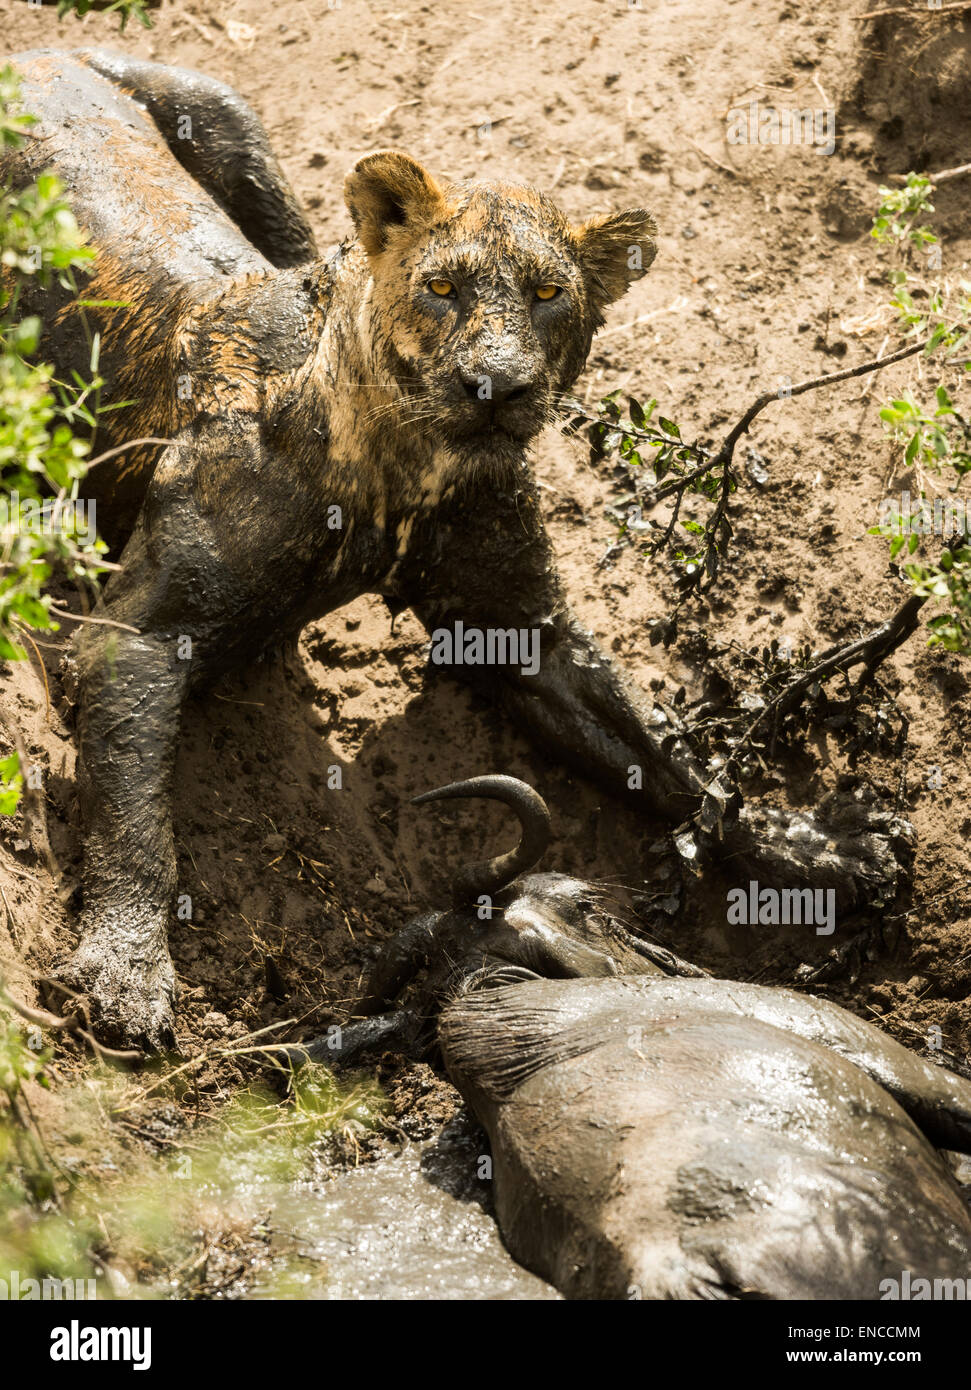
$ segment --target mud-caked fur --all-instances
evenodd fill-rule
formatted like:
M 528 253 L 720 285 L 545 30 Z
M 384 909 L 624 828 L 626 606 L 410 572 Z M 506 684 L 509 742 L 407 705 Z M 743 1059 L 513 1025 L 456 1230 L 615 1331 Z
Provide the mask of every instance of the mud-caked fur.
M 44 51 L 14 59 L 36 136 L 7 159 L 5 173 L 19 187 L 47 168 L 59 173 L 97 257 L 80 306 L 68 288 L 24 299 L 46 322 L 45 353 L 63 375 L 89 372 L 92 335 L 99 334 L 103 403 L 131 403 L 102 417 L 96 449 L 148 438 L 172 443 L 132 445 L 91 471 L 84 487 L 122 569 L 106 584 L 102 625 L 86 627 L 79 638 L 79 789 L 85 841 L 81 943 L 63 978 L 86 993 L 106 1032 L 158 1046 L 172 1039 L 174 976 L 165 940 L 177 886 L 170 803 L 181 709 L 188 692 L 362 593 L 382 594 L 394 611 L 410 605 L 427 628 L 534 629 L 542 638 L 538 673 L 505 666 L 454 672 L 478 677 L 553 753 L 677 823 L 696 808 L 707 780 L 684 742 L 656 724 L 645 702 L 572 616 L 560 585 L 525 451 L 581 368 L 606 306 L 647 270 L 654 256 L 654 223 L 640 208 L 570 223 L 547 198 L 528 188 L 440 180 L 402 152 L 381 151 L 362 157 L 347 176 L 346 197 L 356 235 L 323 258 L 257 117 L 233 90 L 204 76 L 109 53 Z M 784 816 L 753 825 L 741 814 L 719 841 L 738 863 L 778 855 L 793 883 L 795 851 L 820 882 L 820 854 L 785 835 Z M 848 868 L 825 833 L 813 832 L 836 880 L 864 898 L 888 871 L 872 836 Z M 631 765 L 648 769 L 632 793 Z
M 47 349 L 61 371 L 88 369 L 90 333 L 100 332 L 104 400 L 133 402 L 108 423 L 104 445 L 150 436 L 174 442 L 128 449 L 92 472 L 88 491 L 124 569 L 105 588 L 106 615 L 124 627 L 89 629 L 80 638 L 79 784 L 86 835 L 82 942 L 65 978 L 88 994 L 108 1030 L 156 1044 L 171 1038 L 173 977 L 164 938 L 176 886 L 169 799 L 180 708 L 188 690 L 364 591 L 383 593 L 398 607 L 417 600 L 421 568 L 448 537 L 447 505 L 485 510 L 480 558 L 497 579 L 488 522 L 497 491 L 522 514 L 536 579 L 529 600 L 548 622 L 560 611 L 544 532 L 521 502 L 523 453 L 581 367 L 605 306 L 647 270 L 654 255 L 654 223 L 645 211 L 609 214 L 575 226 L 533 189 L 438 180 L 405 154 L 387 150 L 363 157 L 347 177 L 346 198 L 358 235 L 323 259 L 255 114 L 229 89 L 204 77 L 103 52 L 28 54 L 16 60 L 26 107 L 41 118 L 34 139 L 9 164 L 16 184 L 53 167 L 67 184 L 77 218 L 98 254 L 81 311 L 68 293 L 38 302 L 48 325 Z M 460 600 L 453 558 L 443 584 Z

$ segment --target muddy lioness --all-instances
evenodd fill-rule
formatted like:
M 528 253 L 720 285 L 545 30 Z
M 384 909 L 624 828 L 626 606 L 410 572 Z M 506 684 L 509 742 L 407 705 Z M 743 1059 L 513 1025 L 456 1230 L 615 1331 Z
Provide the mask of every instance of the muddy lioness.
M 483 677 L 519 719 L 559 755 L 677 823 L 696 809 L 707 779 L 669 725 L 661 724 L 572 615 L 559 584 L 524 453 L 583 364 L 606 307 L 649 268 L 655 253 L 653 220 L 639 208 L 574 224 L 531 188 L 437 180 L 405 154 L 382 150 L 359 159 L 345 184 L 356 235 L 323 259 L 256 116 L 230 89 L 197 75 L 98 51 L 21 55 L 24 104 L 41 122 L 11 166 L 15 183 L 51 167 L 63 178 L 97 255 L 83 313 L 65 293 L 35 303 L 50 330 L 46 350 L 62 372 L 88 369 L 90 331 L 99 330 L 106 399 L 135 401 L 113 417 L 106 445 L 155 435 L 169 444 L 130 449 L 92 471 L 86 490 L 124 567 L 104 589 L 105 616 L 124 627 L 87 626 L 79 639 L 79 790 L 85 837 L 81 942 L 63 977 L 87 993 L 107 1032 L 158 1047 L 172 1038 L 174 977 L 165 939 L 177 883 L 169 796 L 181 708 L 188 692 L 363 592 L 382 594 L 393 608 L 411 606 L 431 632 L 465 632 L 453 671 Z M 791 884 L 811 869 L 814 883 L 834 882 L 848 907 L 894 867 L 883 842 L 870 834 L 850 854 L 804 817 L 795 836 L 777 813 L 745 808 L 724 830 L 722 847 L 771 874 L 773 857 Z M 530 660 L 479 665 L 465 640 L 485 644 L 490 633 L 524 638 Z

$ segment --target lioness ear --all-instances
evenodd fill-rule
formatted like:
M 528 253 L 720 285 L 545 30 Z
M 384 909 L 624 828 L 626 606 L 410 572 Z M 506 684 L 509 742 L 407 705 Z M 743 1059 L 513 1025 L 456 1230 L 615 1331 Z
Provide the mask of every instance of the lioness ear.
M 657 229 L 653 217 L 644 209 L 632 209 L 621 212 L 592 218 L 575 228 L 573 233 L 581 261 L 589 279 L 594 296 L 602 306 L 622 297 L 632 282 L 644 276 L 655 257 L 657 249 L 654 239 Z
M 346 177 L 344 188 L 345 200 L 361 241 L 369 255 L 377 254 L 386 248 L 388 228 L 412 224 L 429 225 L 443 208 L 444 196 L 441 189 L 426 169 L 411 157 L 396 151 L 377 151 L 360 159 Z

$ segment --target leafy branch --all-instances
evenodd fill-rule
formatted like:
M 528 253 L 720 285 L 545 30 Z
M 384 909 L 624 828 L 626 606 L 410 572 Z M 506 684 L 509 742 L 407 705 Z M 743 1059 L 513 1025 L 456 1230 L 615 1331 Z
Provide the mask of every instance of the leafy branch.
M 906 549 L 903 573 L 920 608 L 931 599 L 942 610 L 928 620 L 929 644 L 964 654 L 971 653 L 971 494 L 965 485 L 971 473 L 971 421 L 942 380 L 934 388 L 933 404 L 919 402 L 908 392 L 884 405 L 879 414 L 893 441 L 903 446 L 902 463 L 914 473 L 915 499 L 907 492 L 897 501 L 885 499 L 878 524 L 869 531 L 888 540 L 891 563 Z M 943 275 L 939 239 L 920 218 L 934 211 L 930 198 L 935 184 L 970 171 L 967 165 L 934 176 L 909 173 L 902 189 L 880 188 L 881 202 L 871 231 L 875 240 L 891 247 L 896 263 L 887 274 L 893 291 L 890 303 L 901 325 L 909 335 L 923 335 L 931 328 L 928 356 L 936 352 L 941 372 L 960 372 L 963 381 L 971 369 L 971 283 L 961 279 L 955 287 Z M 948 542 L 935 558 L 920 554 L 926 536 Z
M 717 451 L 682 440 L 678 424 L 659 415 L 659 429 L 652 429 L 649 423 L 658 402 L 652 399 L 645 408 L 634 398 L 628 400 L 628 417 L 624 417 L 618 404 L 619 390 L 604 397 L 593 415 L 575 400 L 565 400 L 566 430 L 575 433 L 586 427 L 593 462 L 615 454 L 631 468 L 644 468 L 643 452 L 650 447 L 656 451 L 638 484 L 637 505 L 631 508 L 619 531 L 620 539 L 630 539 L 638 531 L 652 532 L 651 524 L 643 522 L 642 513 L 670 495 L 676 500 L 670 517 L 641 550 L 653 557 L 669 545 L 679 521 L 685 495 L 697 495 L 715 504 L 704 524 L 691 520 L 680 522 L 688 537 L 698 537 L 695 550 L 677 549 L 674 558 L 681 571 L 677 583 L 682 603 L 690 594 L 705 592 L 716 581 L 733 533 L 727 506 L 740 481 L 734 456 L 737 445 L 754 421 L 770 404 L 876 371 L 931 348 L 934 333 L 925 338 L 886 356 L 757 396 L 729 432 Z M 666 484 L 661 480 L 673 473 Z
M 152 21 L 147 11 L 160 6 L 162 0 L 40 0 L 44 4 L 57 4 L 58 19 L 72 12 L 83 18 L 91 10 L 109 13 L 118 13 L 120 21 L 119 29 L 123 32 L 129 18 L 134 18 L 145 28 L 152 28 Z
M 902 574 L 911 591 L 886 620 L 848 643 L 783 656 L 776 641 L 761 660 L 746 652 L 742 664 L 759 665 L 758 689 L 733 694 L 733 708 L 708 714 L 703 705 L 682 731 L 709 763 L 709 793 L 731 799 L 741 780 L 764 765 L 759 751 L 783 738 L 789 744 L 815 722 L 852 731 L 851 756 L 895 732 L 898 752 L 906 735 L 906 717 L 876 679 L 876 668 L 917 630 L 929 601 L 939 610 L 926 621 L 930 644 L 971 653 L 971 499 L 960 489 L 971 474 L 971 418 L 947 383 L 937 381 L 932 404 L 922 404 L 906 393 L 883 406 L 879 417 L 902 450 L 902 463 L 915 471 L 918 490 L 915 508 L 886 499 L 871 533 L 888 537 L 891 563 L 907 548 Z M 757 396 L 715 448 L 685 441 L 677 422 L 654 413 L 658 402 L 628 399 L 626 416 L 617 390 L 605 397 L 592 412 L 574 400 L 564 400 L 565 430 L 588 437 L 592 462 L 616 459 L 635 489 L 607 512 L 620 521 L 616 545 L 635 544 L 641 553 L 656 557 L 673 543 L 678 595 L 674 616 L 652 623 L 651 643 L 674 640 L 677 610 L 687 598 L 712 588 L 728 555 L 732 529 L 728 503 L 742 482 L 736 448 L 759 415 L 773 403 L 878 371 L 918 354 L 937 363 L 940 371 L 971 371 L 971 284 L 927 277 L 926 271 L 941 269 L 940 244 L 926 217 L 935 210 L 930 198 L 936 184 L 971 172 L 967 164 L 937 175 L 908 174 L 899 187 L 882 187 L 872 230 L 874 240 L 891 248 L 896 262 L 889 273 L 892 295 L 889 305 L 907 342 L 875 359 Z M 709 504 L 706 520 L 682 519 L 683 502 L 692 495 Z M 674 498 L 668 519 L 655 524 L 644 515 L 664 500 Z M 919 554 L 923 535 L 940 535 L 942 544 L 934 558 Z M 825 690 L 836 677 L 844 682 L 845 700 L 838 707 Z M 928 479 L 949 477 L 946 496 L 928 494 Z M 853 684 L 848 673 L 863 668 Z
M 22 660 L 27 656 L 19 636 L 57 628 L 46 587 L 56 569 L 80 585 L 93 584 L 108 566 L 88 508 L 78 500 L 100 414 L 99 335 L 89 335 L 91 377 L 85 381 L 76 371 L 69 382 L 58 381 L 52 366 L 37 359 L 43 324 L 37 315 L 20 312 L 25 288 L 48 289 L 55 283 L 77 296 L 76 274 L 88 269 L 95 253 L 84 242 L 60 180 L 52 172 L 41 172 L 28 186 L 14 190 L 7 181 L 0 182 L 0 660 Z M 18 73 L 10 64 L 0 67 L 0 155 L 21 149 L 35 134 L 36 117 L 22 107 Z M 149 10 L 158 0 L 58 0 L 58 16 L 96 9 L 118 13 L 122 29 L 131 16 L 150 28 Z M 24 780 L 19 751 L 0 760 L 0 814 L 14 814 Z M 76 298 L 82 314 L 86 301 Z

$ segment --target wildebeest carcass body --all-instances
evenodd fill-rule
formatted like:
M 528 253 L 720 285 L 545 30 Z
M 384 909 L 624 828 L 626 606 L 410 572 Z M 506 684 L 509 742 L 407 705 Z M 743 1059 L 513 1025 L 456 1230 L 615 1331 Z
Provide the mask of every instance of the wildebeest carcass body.
M 572 1297 L 669 1298 L 880 1299 L 898 1288 L 906 1270 L 915 1278 L 961 1280 L 971 1275 L 971 1214 L 936 1145 L 971 1150 L 971 1084 L 921 1059 L 834 1005 L 787 991 L 721 980 L 618 978 L 536 981 L 471 992 L 444 1008 L 438 1034 L 447 1069 L 490 1136 L 497 1220 L 513 1257 Z
M 549 844 L 550 820 L 542 797 L 516 778 L 486 775 L 425 793 L 417 802 L 487 796 L 514 809 L 523 829 L 516 849 L 463 867 L 452 876 L 452 908 L 420 914 L 385 945 L 369 974 L 359 1012 L 374 1015 L 304 1050 L 321 1060 L 359 1059 L 365 1051 L 395 1046 L 428 1056 L 428 1029 L 438 1019 L 436 1052 L 492 1141 L 495 1212 L 514 1257 L 572 1297 L 878 1299 L 904 1277 L 963 1280 L 971 1271 L 971 1215 L 939 1149 L 971 1152 L 971 1083 L 915 1054 L 832 1002 L 786 989 L 717 979 L 642 937 L 601 886 L 554 872 L 530 872 Z M 401 995 L 410 991 L 410 1003 L 388 1013 Z M 487 903 L 485 921 L 470 905 Z

